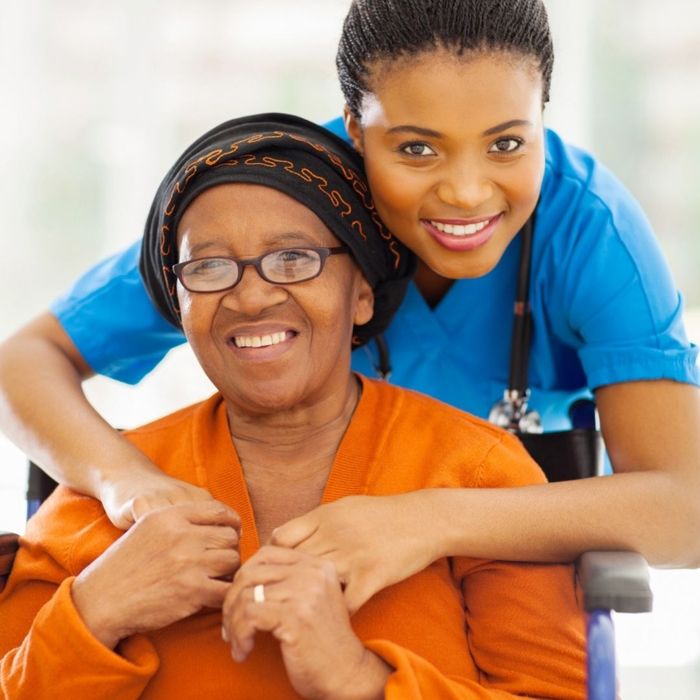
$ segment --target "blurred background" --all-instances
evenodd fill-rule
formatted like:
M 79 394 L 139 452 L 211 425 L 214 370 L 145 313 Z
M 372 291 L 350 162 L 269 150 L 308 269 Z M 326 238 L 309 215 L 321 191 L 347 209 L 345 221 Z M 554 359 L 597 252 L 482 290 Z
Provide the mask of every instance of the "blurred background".
M 242 0 L 126 0 L 96 3 L 89 0 L 25 0 L 0 4 L 0 147 L 3 157 L 0 210 L 3 214 L 0 339 L 42 310 L 88 266 L 138 238 L 155 188 L 177 154 L 204 130 L 232 116 L 265 111 L 290 111 L 320 122 L 340 114 L 342 102 L 334 71 L 335 48 L 349 0 L 261 0 L 255 4 Z M 594 151 L 618 175 L 641 202 L 655 228 L 686 301 L 686 317 L 690 338 L 700 342 L 700 137 L 700 2 L 687 0 L 546 0 L 555 36 L 556 60 L 551 104 L 547 108 L 546 121 L 570 141 Z M 623 696 L 629 700 L 694 699 L 700 695 L 700 572 L 653 571 L 656 607 L 654 615 L 618 617 Z M 207 395 L 211 389 L 184 347 L 173 351 L 163 365 L 133 389 L 99 377 L 86 385 L 91 400 L 113 424 L 130 428 Z M 0 530 L 24 530 L 25 458 L 0 435 Z

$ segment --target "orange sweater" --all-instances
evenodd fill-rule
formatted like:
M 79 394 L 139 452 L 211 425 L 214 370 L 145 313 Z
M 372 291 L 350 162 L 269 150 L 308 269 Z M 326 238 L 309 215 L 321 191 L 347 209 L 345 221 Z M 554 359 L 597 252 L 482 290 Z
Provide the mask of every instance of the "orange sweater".
M 254 651 L 243 664 L 235 663 L 220 635 L 220 612 L 205 611 L 153 633 L 123 639 L 114 652 L 101 645 L 86 629 L 71 601 L 71 580 L 122 534 L 108 522 L 99 502 L 61 487 L 30 521 L 6 589 L 0 596 L 0 683 L 3 698 L 38 700 L 46 698 L 127 700 L 133 698 L 228 698 L 257 700 L 298 698 L 288 682 L 277 643 L 270 635 L 258 634 Z M 354 629 L 364 643 L 396 669 L 386 685 L 386 697 L 399 700 L 462 698 L 584 698 L 584 639 L 582 615 L 578 609 L 571 566 L 515 564 L 465 558 L 441 559 L 422 572 L 377 594 L 351 618 Z M 514 438 L 482 421 L 418 394 L 364 379 L 362 396 L 336 457 L 323 497 L 324 503 L 352 494 L 384 495 L 429 487 L 498 487 L 542 482 L 545 478 Z M 241 555 L 244 562 L 259 547 L 254 519 L 239 461 L 229 435 L 224 402 L 219 395 L 129 433 L 129 438 L 167 473 L 205 487 L 240 513 L 242 521 Z

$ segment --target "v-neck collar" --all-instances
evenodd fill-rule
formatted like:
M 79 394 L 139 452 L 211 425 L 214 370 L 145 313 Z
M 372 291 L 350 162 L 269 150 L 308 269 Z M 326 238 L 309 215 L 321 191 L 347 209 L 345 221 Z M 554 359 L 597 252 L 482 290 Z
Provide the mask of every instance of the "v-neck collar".
M 247 560 L 260 546 L 253 510 L 240 461 L 231 438 L 225 402 L 219 393 L 200 405 L 193 424 L 193 457 L 199 482 L 206 486 L 215 498 L 234 508 L 240 514 L 242 531 L 240 550 L 242 562 Z M 360 377 L 362 384 L 362 393 L 348 427 L 342 439 L 323 492 L 321 503 L 329 503 L 345 496 L 365 493 L 372 466 L 375 461 L 379 441 L 369 438 L 386 417 L 379 404 L 379 392 L 372 382 Z

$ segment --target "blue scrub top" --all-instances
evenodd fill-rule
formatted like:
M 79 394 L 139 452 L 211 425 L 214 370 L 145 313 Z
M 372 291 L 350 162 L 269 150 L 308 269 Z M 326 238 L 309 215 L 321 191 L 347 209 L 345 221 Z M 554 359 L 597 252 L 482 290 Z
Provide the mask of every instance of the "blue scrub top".
M 588 153 L 564 143 L 555 132 L 547 129 L 545 172 L 534 234 L 531 279 L 531 301 L 534 329 L 530 361 L 531 407 L 542 413 L 545 430 L 568 428 L 567 410 L 571 401 L 591 389 L 611 383 L 665 378 L 700 385 L 697 347 L 688 342 L 682 322 L 683 303 L 649 223 L 638 204 L 619 181 Z M 521 238 L 517 235 L 494 270 L 481 278 L 457 280 L 435 309 L 430 309 L 414 284 L 385 335 L 392 364 L 391 382 L 414 389 L 486 418 L 493 403 L 502 397 L 508 378 L 512 319 Z M 181 333 L 168 324 L 152 306 L 139 276 L 138 267 L 140 241 L 91 269 L 51 308 L 90 366 L 98 373 L 135 384 L 158 363 L 171 348 L 185 341 Z M 353 353 L 353 367 L 366 375 L 376 375 L 376 350 L 373 344 Z M 341 118 L 325 125 L 347 139 Z

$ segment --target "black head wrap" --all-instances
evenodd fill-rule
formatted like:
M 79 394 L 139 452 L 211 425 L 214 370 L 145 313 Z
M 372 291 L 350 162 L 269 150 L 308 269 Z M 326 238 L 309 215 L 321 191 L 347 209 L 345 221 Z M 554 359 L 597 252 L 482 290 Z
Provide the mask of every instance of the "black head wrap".
M 211 130 L 196 141 L 184 152 L 163 180 L 151 207 L 145 227 L 140 262 L 140 271 L 149 295 L 162 315 L 176 327 L 182 328 L 176 290 L 176 279 L 170 269 L 178 260 L 176 237 L 178 224 L 186 208 L 205 190 L 220 184 L 241 182 L 269 186 L 290 196 L 313 211 L 339 240 L 350 248 L 352 256 L 374 291 L 374 316 L 368 323 L 354 328 L 353 345 L 361 345 L 385 330 L 403 298 L 415 265 L 414 257 L 382 224 L 375 209 L 364 175 L 362 159 L 352 147 L 325 129 L 295 116 L 271 113 L 230 120 Z

